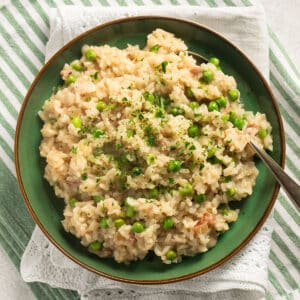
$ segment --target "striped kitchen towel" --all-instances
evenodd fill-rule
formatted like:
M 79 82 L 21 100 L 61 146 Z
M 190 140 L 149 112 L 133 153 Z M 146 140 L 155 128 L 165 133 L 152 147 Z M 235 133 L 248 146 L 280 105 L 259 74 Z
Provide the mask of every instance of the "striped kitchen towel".
M 94 5 L 110 6 L 110 4 L 124 6 L 160 5 L 164 4 L 175 5 L 199 5 L 211 7 L 220 6 L 251 6 L 254 1 L 242 0 L 188 0 L 171 0 L 167 1 L 157 0 L 119 0 L 113 1 L 97 0 L 44 0 L 40 1 L 34 0 L 12 0 L 0 5 L 0 97 L 1 101 L 0 114 L 0 188 L 2 203 L 0 209 L 0 241 L 3 248 L 18 267 L 20 258 L 29 240 L 34 227 L 33 221 L 28 214 L 16 183 L 13 158 L 13 139 L 17 115 L 24 96 L 31 82 L 44 62 L 45 45 L 49 35 L 49 8 L 72 4 L 89 6 Z M 299 235 L 300 217 L 283 192 L 281 192 L 276 203 L 274 213 L 275 224 L 272 239 L 268 272 L 270 285 L 267 297 L 271 299 L 280 296 L 290 299 L 299 297 L 299 276 L 300 272 L 299 255 L 300 242 Z M 300 76 L 274 32 L 269 27 L 270 47 L 269 51 L 270 65 L 270 77 L 272 89 L 279 103 L 285 126 L 287 142 L 287 153 L 286 168 L 287 172 L 299 181 L 300 175 L 298 169 L 300 157 L 299 145 L 300 109 Z M 76 293 L 71 291 L 51 288 L 45 284 L 35 283 L 30 285 L 38 299 L 74 299 L 78 297 Z

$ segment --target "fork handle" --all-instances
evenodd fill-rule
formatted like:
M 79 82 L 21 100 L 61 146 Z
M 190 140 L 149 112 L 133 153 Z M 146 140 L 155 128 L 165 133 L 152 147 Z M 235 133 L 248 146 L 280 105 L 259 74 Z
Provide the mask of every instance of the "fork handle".
M 274 161 L 265 151 L 260 149 L 251 141 L 249 143 L 250 145 L 255 151 L 258 155 L 265 163 L 271 172 L 280 184 L 285 191 L 289 198 L 294 204 L 300 213 L 300 185 L 295 182 L 281 167 L 281 166 Z

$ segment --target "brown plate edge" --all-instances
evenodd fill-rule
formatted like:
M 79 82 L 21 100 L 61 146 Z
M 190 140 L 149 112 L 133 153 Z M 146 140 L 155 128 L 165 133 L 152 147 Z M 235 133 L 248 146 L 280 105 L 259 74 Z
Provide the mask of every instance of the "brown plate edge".
M 47 231 L 40 221 L 33 209 L 27 196 L 20 173 L 18 146 L 19 146 L 19 135 L 25 109 L 33 89 L 46 69 L 64 50 L 77 41 L 93 32 L 111 25 L 124 22 L 126 21 L 146 19 L 162 19 L 187 23 L 205 30 L 209 32 L 228 43 L 232 47 L 249 63 L 260 78 L 269 94 L 276 111 L 278 121 L 279 121 L 281 147 L 282 149 L 280 165 L 284 168 L 286 155 L 286 149 L 284 128 L 278 104 L 273 94 L 269 85 L 261 73 L 248 57 L 244 54 L 242 50 L 235 45 L 222 35 L 205 26 L 195 22 L 179 18 L 160 16 L 136 16 L 117 19 L 97 26 L 81 34 L 70 41 L 53 55 L 37 74 L 26 95 L 22 104 L 17 121 L 14 148 L 14 153 L 16 173 L 19 186 L 27 207 L 35 222 L 46 236 L 63 254 L 82 267 L 97 274 L 113 280 L 126 283 L 151 285 L 154 284 L 166 284 L 180 281 L 190 279 L 208 272 L 216 268 L 230 259 L 246 246 L 259 230 L 265 222 L 269 215 L 273 207 L 279 192 L 280 187 L 278 183 L 276 184 L 272 198 L 264 214 L 257 225 L 239 246 L 222 259 L 210 266 L 200 271 L 194 272 L 190 274 L 169 279 L 157 280 L 139 280 L 127 279 L 107 274 L 100 271 L 83 263 L 73 256 L 57 243 Z

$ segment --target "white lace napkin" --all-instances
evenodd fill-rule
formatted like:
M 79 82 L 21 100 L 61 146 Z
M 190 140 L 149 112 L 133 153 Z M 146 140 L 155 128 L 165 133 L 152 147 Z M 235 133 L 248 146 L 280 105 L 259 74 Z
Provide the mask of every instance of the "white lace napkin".
M 267 284 L 267 267 L 271 236 L 272 220 L 271 218 L 249 244 L 241 252 L 228 262 L 220 267 L 204 275 L 187 281 L 164 285 L 144 286 L 120 283 L 96 275 L 80 267 L 61 254 L 44 236 L 40 230 L 36 228 L 22 258 L 21 265 L 21 273 L 24 280 L 28 282 L 37 281 L 44 282 L 56 287 L 77 290 L 83 299 L 156 299 L 250 299 L 260 299 L 264 297 Z M 68 41 L 80 33 L 91 27 L 109 20 L 132 15 L 164 15 L 184 18 L 204 24 L 222 33 L 247 53 L 261 70 L 265 77 L 269 76 L 267 34 L 264 11 L 260 5 L 252 7 L 209 8 L 185 6 L 177 7 L 147 7 L 105 8 L 99 7 L 87 8 L 72 6 L 56 9 L 51 12 L 49 41 L 46 48 L 46 60 Z

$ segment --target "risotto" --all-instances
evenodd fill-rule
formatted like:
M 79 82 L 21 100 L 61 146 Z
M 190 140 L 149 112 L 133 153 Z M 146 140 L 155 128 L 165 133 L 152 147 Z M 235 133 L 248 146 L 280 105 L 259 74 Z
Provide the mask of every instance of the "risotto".
M 118 262 L 128 263 L 145 257 L 150 252 L 154 252 L 165 264 L 181 262 L 183 256 L 191 256 L 206 251 L 215 245 L 219 235 L 229 229 L 229 224 L 237 220 L 239 211 L 231 206 L 231 201 L 238 201 L 251 194 L 258 174 L 253 159 L 254 154 L 246 143 L 251 139 L 263 148 L 272 150 L 271 127 L 264 114 L 246 111 L 241 104 L 242 99 L 234 78 L 223 73 L 218 58 L 211 58 L 209 63 L 198 65 L 192 56 L 188 55 L 186 43 L 160 28 L 149 34 L 145 49 L 130 45 L 124 50 L 108 46 L 83 46 L 81 58 L 64 66 L 60 74 L 64 83 L 45 103 L 39 114 L 44 123 L 41 133 L 43 138 L 40 147 L 40 155 L 46 159 L 45 177 L 55 191 L 56 195 L 65 200 L 64 218 L 62 222 L 64 229 L 77 237 L 89 251 L 100 257 L 112 257 Z

